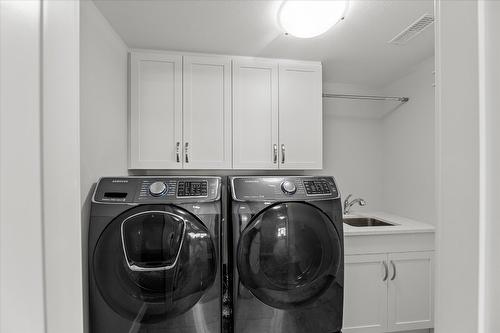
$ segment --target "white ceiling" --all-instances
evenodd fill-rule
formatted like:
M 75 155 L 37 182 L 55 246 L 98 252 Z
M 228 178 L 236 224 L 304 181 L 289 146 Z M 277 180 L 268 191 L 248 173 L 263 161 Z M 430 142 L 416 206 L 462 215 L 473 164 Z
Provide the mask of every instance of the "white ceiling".
M 345 19 L 323 35 L 312 39 L 300 39 L 283 34 L 276 22 L 277 10 L 282 1 L 268 1 L 248 0 L 244 1 L 228 0 L 182 1 L 172 0 L 95 0 L 96 5 L 123 39 L 130 47 L 227 54 L 311 60 L 321 60 L 324 66 L 323 75 L 325 82 L 338 82 L 381 87 L 411 71 L 413 66 L 434 54 L 434 38 L 433 27 L 429 28 L 406 45 L 398 46 L 387 44 L 389 40 L 425 13 L 433 14 L 433 0 L 352 0 Z

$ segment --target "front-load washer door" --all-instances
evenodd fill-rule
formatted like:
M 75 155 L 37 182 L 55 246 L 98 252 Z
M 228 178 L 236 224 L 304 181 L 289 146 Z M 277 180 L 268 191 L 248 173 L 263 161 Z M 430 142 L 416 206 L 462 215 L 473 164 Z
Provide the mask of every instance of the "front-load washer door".
M 333 223 L 327 215 L 315 206 L 304 202 L 285 202 L 269 206 L 253 217 L 241 234 L 238 246 L 237 263 L 240 279 L 243 285 L 258 299 L 269 306 L 280 309 L 289 309 L 312 303 L 322 295 L 332 284 L 339 269 L 342 253 L 339 235 Z
M 216 250 L 209 231 L 199 219 L 185 210 L 175 206 L 153 205 L 135 207 L 114 219 L 101 234 L 93 254 L 93 274 L 99 291 L 109 307 L 121 316 L 136 323 L 156 323 L 179 315 L 193 307 L 200 299 L 204 293 L 214 282 L 217 273 Z

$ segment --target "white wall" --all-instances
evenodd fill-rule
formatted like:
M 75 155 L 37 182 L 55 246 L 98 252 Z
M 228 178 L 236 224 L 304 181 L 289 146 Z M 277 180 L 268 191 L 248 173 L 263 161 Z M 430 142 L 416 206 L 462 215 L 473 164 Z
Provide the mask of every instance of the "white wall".
M 354 206 L 352 211 L 383 211 L 429 223 L 435 223 L 435 191 L 434 172 L 435 168 L 434 111 L 434 67 L 433 58 L 429 58 L 418 65 L 407 75 L 382 88 L 366 87 L 335 83 L 324 83 L 325 91 L 335 93 L 396 96 L 409 96 L 411 101 L 398 107 L 398 103 L 392 102 L 349 100 L 345 99 L 323 99 L 324 121 L 324 169 L 321 173 L 335 176 L 344 197 L 351 193 L 368 201 L 365 207 Z
M 81 216 L 82 226 L 84 294 L 85 302 L 84 312 L 87 328 L 87 291 L 87 238 L 91 196 L 96 181 L 102 176 L 127 175 L 127 55 L 128 49 L 122 40 L 115 32 L 107 21 L 97 9 L 92 1 L 80 1 L 80 138 L 81 148 L 80 152 L 81 170 Z
M 306 172 L 310 174 L 320 174 L 331 175 L 335 177 L 341 192 L 342 199 L 351 193 L 356 197 L 363 197 L 367 203 L 366 207 L 353 206 L 352 211 L 379 211 L 383 207 L 382 196 L 382 134 L 380 117 L 384 110 L 379 101 L 366 101 L 324 98 L 323 103 L 323 170 L 319 172 Z M 379 94 L 380 92 L 372 88 L 334 83 L 324 83 L 324 92 L 354 94 Z
M 127 175 L 127 167 L 127 56 L 128 48 L 91 1 L 81 1 L 81 27 L 80 44 L 81 54 L 80 69 L 81 73 L 80 100 L 81 172 L 81 192 L 82 202 L 87 202 L 93 185 L 100 176 Z
M 0 1 L 0 333 L 16 333 L 21 332 L 40 333 L 45 332 L 43 279 L 42 210 L 41 192 L 42 188 L 40 168 L 41 158 L 40 55 L 40 22 L 41 14 L 40 1 Z M 22 198 L 29 198 L 28 202 Z
M 415 67 L 411 73 L 395 81 L 383 89 L 385 95 L 392 96 L 403 96 L 410 97 L 409 101 L 386 115 L 382 121 L 382 149 L 381 153 L 383 157 L 383 211 L 429 223 L 435 224 L 435 131 L 435 121 L 434 74 L 434 57 L 431 57 Z

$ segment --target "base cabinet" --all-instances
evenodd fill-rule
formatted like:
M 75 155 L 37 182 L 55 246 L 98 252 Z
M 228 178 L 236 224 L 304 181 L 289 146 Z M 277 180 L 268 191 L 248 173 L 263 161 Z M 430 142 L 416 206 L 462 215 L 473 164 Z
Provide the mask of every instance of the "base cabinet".
M 432 251 L 423 252 L 347 255 L 345 259 L 344 312 L 344 333 L 368 333 L 389 332 L 433 328 L 433 260 L 434 255 Z

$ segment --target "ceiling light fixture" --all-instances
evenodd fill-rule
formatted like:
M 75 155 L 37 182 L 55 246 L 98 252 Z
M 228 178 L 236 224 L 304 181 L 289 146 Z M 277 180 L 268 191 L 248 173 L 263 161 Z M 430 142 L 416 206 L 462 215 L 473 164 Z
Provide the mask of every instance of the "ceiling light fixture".
M 333 0 L 329 1 L 323 0 L 308 0 L 304 1 L 294 0 L 290 1 L 284 1 L 281 6 L 278 13 L 278 20 L 280 25 L 287 35 L 289 34 L 299 38 L 310 38 L 315 37 L 324 33 L 337 23 L 344 18 L 348 7 L 348 0 Z

